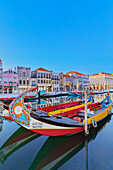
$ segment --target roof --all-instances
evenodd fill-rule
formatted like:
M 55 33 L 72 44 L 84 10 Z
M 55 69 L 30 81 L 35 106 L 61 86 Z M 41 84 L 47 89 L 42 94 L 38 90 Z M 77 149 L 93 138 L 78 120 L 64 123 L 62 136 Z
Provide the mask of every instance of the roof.
M 0 61 L 1 62 L 2 62 L 1 58 Z
M 67 74 L 64 74 L 66 75 L 62 75 L 65 77 L 71 77 Z
M 89 76 L 97 76 L 101 74 L 104 75 L 111 75 L 113 74 L 102 72 L 95 74 Z
M 87 74 L 83 74 L 75 71 L 69 71 L 71 72 L 67 72 L 66 74 L 75 73 L 78 75 L 89 76 Z
M 33 71 L 38 71 L 49 72 L 53 72 L 48 70 L 47 70 L 41 67 Z

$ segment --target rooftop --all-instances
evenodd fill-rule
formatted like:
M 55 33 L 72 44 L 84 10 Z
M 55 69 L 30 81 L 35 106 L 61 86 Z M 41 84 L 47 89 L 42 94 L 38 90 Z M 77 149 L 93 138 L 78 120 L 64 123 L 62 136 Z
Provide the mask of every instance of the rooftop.
M 33 71 L 38 71 L 49 72 L 53 72 L 48 70 L 47 70 L 41 67 Z
M 103 75 L 111 75 L 113 74 L 102 72 L 95 74 L 89 76 L 97 76 L 102 74 Z
M 87 74 L 83 74 L 75 71 L 71 71 L 66 73 L 67 74 L 74 73 L 78 75 L 89 76 Z

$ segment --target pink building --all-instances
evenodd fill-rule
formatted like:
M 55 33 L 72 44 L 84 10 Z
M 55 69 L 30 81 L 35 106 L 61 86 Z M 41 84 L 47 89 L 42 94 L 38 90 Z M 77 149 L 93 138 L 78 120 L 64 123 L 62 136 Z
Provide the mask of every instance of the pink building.
M 15 72 L 11 70 L 13 69 L 8 69 L 8 71 L 3 72 L 3 87 L 6 88 L 4 87 L 9 87 L 11 88 L 7 90 L 7 92 L 12 93 L 17 93 L 18 91 L 18 87 L 17 89 L 18 85 L 18 74 Z

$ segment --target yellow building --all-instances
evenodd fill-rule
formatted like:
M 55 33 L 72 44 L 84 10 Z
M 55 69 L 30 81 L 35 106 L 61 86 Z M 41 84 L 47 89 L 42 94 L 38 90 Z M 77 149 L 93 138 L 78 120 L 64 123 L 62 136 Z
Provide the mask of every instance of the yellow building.
M 90 85 L 90 89 L 102 91 L 102 90 L 113 89 L 113 74 L 101 72 L 101 73 L 90 75 L 92 76 L 89 76 Z

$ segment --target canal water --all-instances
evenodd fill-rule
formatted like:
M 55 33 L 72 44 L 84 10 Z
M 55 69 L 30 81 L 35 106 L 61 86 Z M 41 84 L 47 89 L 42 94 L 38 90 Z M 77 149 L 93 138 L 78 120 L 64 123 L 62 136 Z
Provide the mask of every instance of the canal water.
M 98 124 L 98 128 L 92 128 L 90 131 L 90 135 L 87 137 L 84 136 L 84 133 L 79 133 L 81 134 L 62 137 L 51 137 L 38 134 L 27 130 L 21 127 L 15 123 L 11 121 L 6 120 L 0 117 L 0 170 L 21 170 L 48 169 L 71 170 L 69 169 L 86 170 L 84 169 L 95 170 L 105 169 L 112 170 L 113 168 L 113 117 L 109 116 L 106 120 Z M 34 108 L 61 103 L 70 102 L 77 100 L 81 100 L 79 99 L 68 97 L 60 97 L 58 98 L 54 98 L 42 100 L 35 102 L 30 103 Z M 106 96 L 102 95 L 95 96 L 95 101 L 100 101 Z M 113 95 L 111 95 L 112 100 L 113 99 Z

